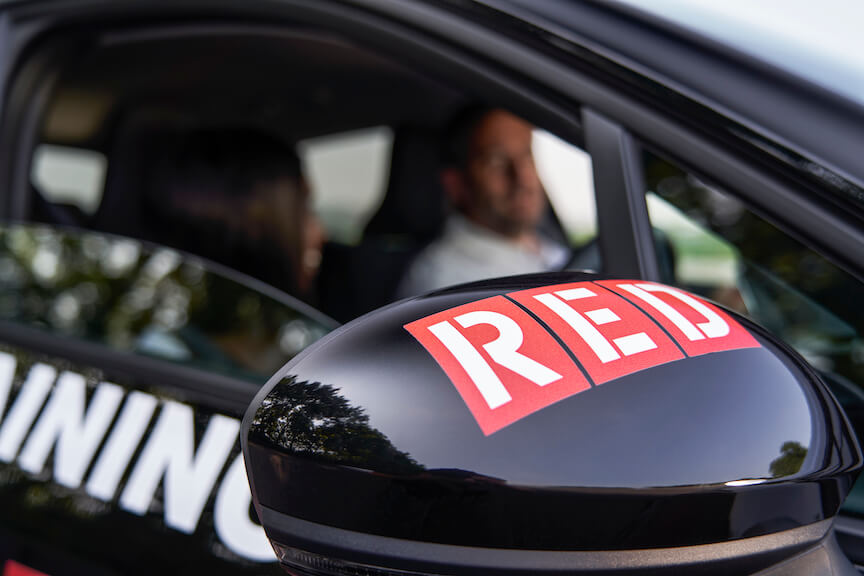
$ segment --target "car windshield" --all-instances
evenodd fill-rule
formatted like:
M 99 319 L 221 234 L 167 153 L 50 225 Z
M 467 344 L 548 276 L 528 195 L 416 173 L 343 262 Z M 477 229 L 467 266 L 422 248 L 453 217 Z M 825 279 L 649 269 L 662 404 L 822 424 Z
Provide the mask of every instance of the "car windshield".
M 619 3 L 638 8 L 682 27 L 718 41 L 828 89 L 860 104 L 864 104 L 864 63 L 859 56 L 864 50 L 864 37 L 860 33 L 860 23 L 864 17 L 864 4 L 839 0 L 826 0 L 815 11 L 813 3 L 805 0 L 764 0 L 756 3 L 743 0 L 730 0 L 723 2 L 711 0 L 615 0 Z

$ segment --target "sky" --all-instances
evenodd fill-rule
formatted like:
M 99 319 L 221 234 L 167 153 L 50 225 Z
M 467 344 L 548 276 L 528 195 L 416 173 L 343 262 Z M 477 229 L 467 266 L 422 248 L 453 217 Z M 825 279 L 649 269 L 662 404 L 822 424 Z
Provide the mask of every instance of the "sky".
M 861 25 L 864 20 L 864 2 L 857 0 L 824 0 L 817 2 L 810 0 L 614 0 L 619 3 L 646 9 L 662 17 L 716 39 L 742 47 L 746 51 L 782 68 L 789 69 L 860 103 L 864 103 L 864 36 L 861 32 Z

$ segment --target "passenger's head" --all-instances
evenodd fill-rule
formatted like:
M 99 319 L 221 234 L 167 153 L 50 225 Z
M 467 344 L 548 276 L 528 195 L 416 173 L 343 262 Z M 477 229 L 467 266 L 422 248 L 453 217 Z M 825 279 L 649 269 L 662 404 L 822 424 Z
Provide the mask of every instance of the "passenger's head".
M 546 197 L 535 167 L 532 151 L 532 125 L 503 109 L 471 108 L 458 115 L 450 127 L 444 152 L 445 167 L 442 177 L 443 186 L 452 204 L 472 222 L 505 236 L 515 238 L 534 232 L 543 214 L 546 204 Z
M 299 159 L 291 146 L 268 134 L 248 129 L 199 131 L 182 138 L 173 152 L 167 154 L 151 189 L 150 204 L 162 222 L 171 226 L 169 237 L 177 247 L 223 263 L 298 295 L 305 296 L 317 270 L 314 256 L 320 253 L 321 236 L 309 208 L 309 192 L 302 174 Z

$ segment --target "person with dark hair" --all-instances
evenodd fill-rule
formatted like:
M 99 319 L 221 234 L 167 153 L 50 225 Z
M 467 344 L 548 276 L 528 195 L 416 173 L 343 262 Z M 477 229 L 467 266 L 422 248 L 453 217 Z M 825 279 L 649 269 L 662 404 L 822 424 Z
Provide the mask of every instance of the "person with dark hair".
M 158 241 L 218 262 L 271 284 L 298 297 L 309 299 L 317 271 L 322 239 L 321 229 L 309 208 L 309 191 L 302 174 L 299 158 L 290 146 L 269 134 L 248 129 L 215 129 L 196 132 L 179 139 L 174 148 L 165 154 L 161 163 L 154 168 L 144 211 L 158 230 Z
M 454 210 L 447 220 L 442 235 L 419 254 L 409 268 L 399 287 L 399 295 L 408 296 L 450 285 L 486 278 L 543 271 L 564 265 L 569 253 L 565 247 L 541 234 L 537 228 L 547 208 L 547 198 L 535 166 L 532 151 L 533 126 L 506 110 L 472 107 L 459 114 L 451 124 L 442 153 L 444 164 L 441 176 L 443 188 Z

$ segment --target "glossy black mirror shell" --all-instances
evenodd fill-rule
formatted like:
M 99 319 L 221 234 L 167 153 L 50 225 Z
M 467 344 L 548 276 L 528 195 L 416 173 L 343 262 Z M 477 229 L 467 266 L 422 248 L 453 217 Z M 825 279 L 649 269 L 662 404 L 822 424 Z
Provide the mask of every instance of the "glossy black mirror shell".
M 447 373 L 404 326 L 416 320 L 468 303 L 535 287 L 597 280 L 596 275 L 570 274 L 521 277 L 468 285 L 393 305 L 344 326 L 288 364 L 262 389 L 244 419 L 243 446 L 256 505 L 262 517 L 282 516 L 320 527 L 389 538 L 457 546 L 551 551 L 628 550 L 720 543 L 812 525 L 836 513 L 860 468 L 861 455 L 843 413 L 813 370 L 787 347 L 744 318 L 733 318 L 758 345 L 673 360 L 598 384 L 528 414 L 486 435 Z

